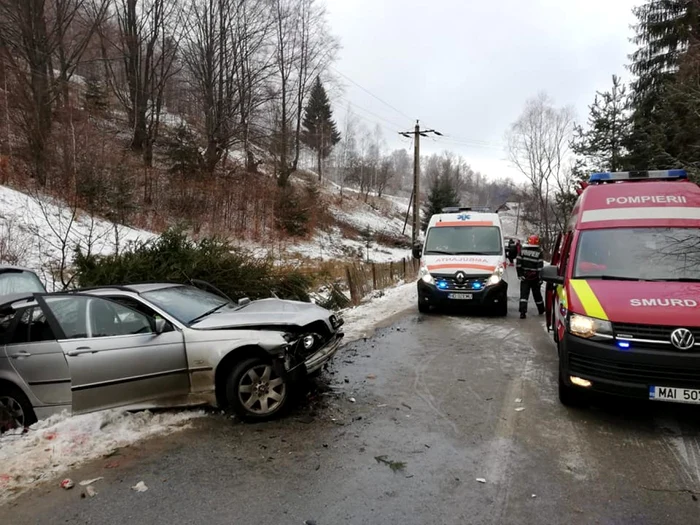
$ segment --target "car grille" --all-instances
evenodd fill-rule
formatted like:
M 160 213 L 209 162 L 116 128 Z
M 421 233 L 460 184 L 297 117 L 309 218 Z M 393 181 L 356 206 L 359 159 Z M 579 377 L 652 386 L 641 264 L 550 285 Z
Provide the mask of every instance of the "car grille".
M 490 275 L 485 276 L 481 275 L 474 276 L 470 276 L 462 283 L 458 283 L 454 276 L 455 275 L 435 275 L 434 278 L 436 283 L 441 282 L 445 282 L 448 287 L 440 289 L 452 291 L 468 291 L 473 292 L 482 290 L 485 286 Z M 478 283 L 476 288 L 474 287 L 475 283 Z
M 613 323 L 613 329 L 616 337 L 633 341 L 638 341 L 637 345 L 644 347 L 649 347 L 672 351 L 680 351 L 671 344 L 671 333 L 680 326 L 668 326 L 650 325 L 626 323 Z M 696 343 L 700 343 L 700 329 L 690 329 L 696 339 Z M 700 346 L 695 348 L 700 351 Z
M 649 385 L 672 386 L 679 386 L 689 388 L 700 388 L 700 368 L 695 369 L 684 366 L 673 366 L 642 363 L 634 361 L 623 361 L 607 359 L 573 353 L 569 353 L 569 368 L 570 374 L 593 379 L 600 379 L 623 382 Z

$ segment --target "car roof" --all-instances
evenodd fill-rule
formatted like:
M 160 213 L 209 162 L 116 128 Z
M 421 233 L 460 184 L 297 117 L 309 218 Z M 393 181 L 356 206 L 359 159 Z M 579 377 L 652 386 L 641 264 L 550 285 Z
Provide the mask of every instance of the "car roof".
M 15 272 L 20 271 L 29 272 L 35 274 L 35 272 L 31 269 L 19 266 L 4 264 L 0 264 L 0 273 L 2 273 L 6 271 L 13 271 Z
M 186 286 L 185 284 L 179 283 L 164 283 L 141 283 L 122 285 L 113 285 L 99 286 L 76 290 L 78 292 L 87 292 L 101 290 L 117 290 L 133 292 L 139 294 L 157 290 Z

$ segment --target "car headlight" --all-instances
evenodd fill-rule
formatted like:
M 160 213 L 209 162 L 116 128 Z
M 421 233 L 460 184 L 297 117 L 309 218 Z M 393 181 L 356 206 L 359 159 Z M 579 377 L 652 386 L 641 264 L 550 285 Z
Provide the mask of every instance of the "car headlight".
M 589 339 L 598 336 L 602 336 L 605 338 L 610 338 L 613 334 L 611 322 L 576 314 L 571 314 L 569 321 L 569 332 L 576 336 Z
M 307 335 L 303 337 L 302 342 L 303 345 L 306 350 L 310 350 L 313 346 L 315 342 L 314 336 L 312 335 Z
M 494 285 L 498 284 L 501 280 L 502 279 L 503 271 L 504 271 L 502 267 L 498 267 L 494 272 L 488 279 L 486 284 L 488 285 L 486 286 Z
M 421 267 L 419 270 L 419 276 L 425 283 L 432 284 L 434 281 L 433 277 L 429 272 L 426 267 Z

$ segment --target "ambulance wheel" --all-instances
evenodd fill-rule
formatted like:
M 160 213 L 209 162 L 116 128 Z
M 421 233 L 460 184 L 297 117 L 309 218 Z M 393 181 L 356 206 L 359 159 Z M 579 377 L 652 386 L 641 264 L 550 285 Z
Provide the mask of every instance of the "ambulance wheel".
M 418 309 L 420 313 L 429 313 L 430 311 L 430 306 L 427 301 L 423 300 L 419 298 L 418 301 Z
M 505 296 L 501 298 L 500 298 L 498 303 L 496 303 L 495 308 L 495 314 L 502 317 L 507 316 L 508 309 L 507 300 Z
M 560 402 L 565 406 L 575 408 L 579 408 L 587 406 L 588 404 L 586 393 L 580 391 L 566 384 L 561 369 L 559 375 L 558 393 Z

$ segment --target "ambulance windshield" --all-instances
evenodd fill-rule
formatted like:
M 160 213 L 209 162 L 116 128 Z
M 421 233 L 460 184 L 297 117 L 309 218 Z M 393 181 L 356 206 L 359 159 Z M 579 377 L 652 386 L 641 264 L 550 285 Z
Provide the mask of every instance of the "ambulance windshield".
M 493 226 L 449 226 L 445 227 L 435 226 L 428 230 L 424 255 L 436 255 L 440 254 L 457 255 L 500 255 L 502 251 L 502 242 L 500 228 Z
M 592 278 L 620 280 L 679 281 L 700 281 L 700 228 L 637 228 L 635 229 L 612 229 L 590 230 L 581 232 L 578 245 L 574 274 L 575 278 Z

